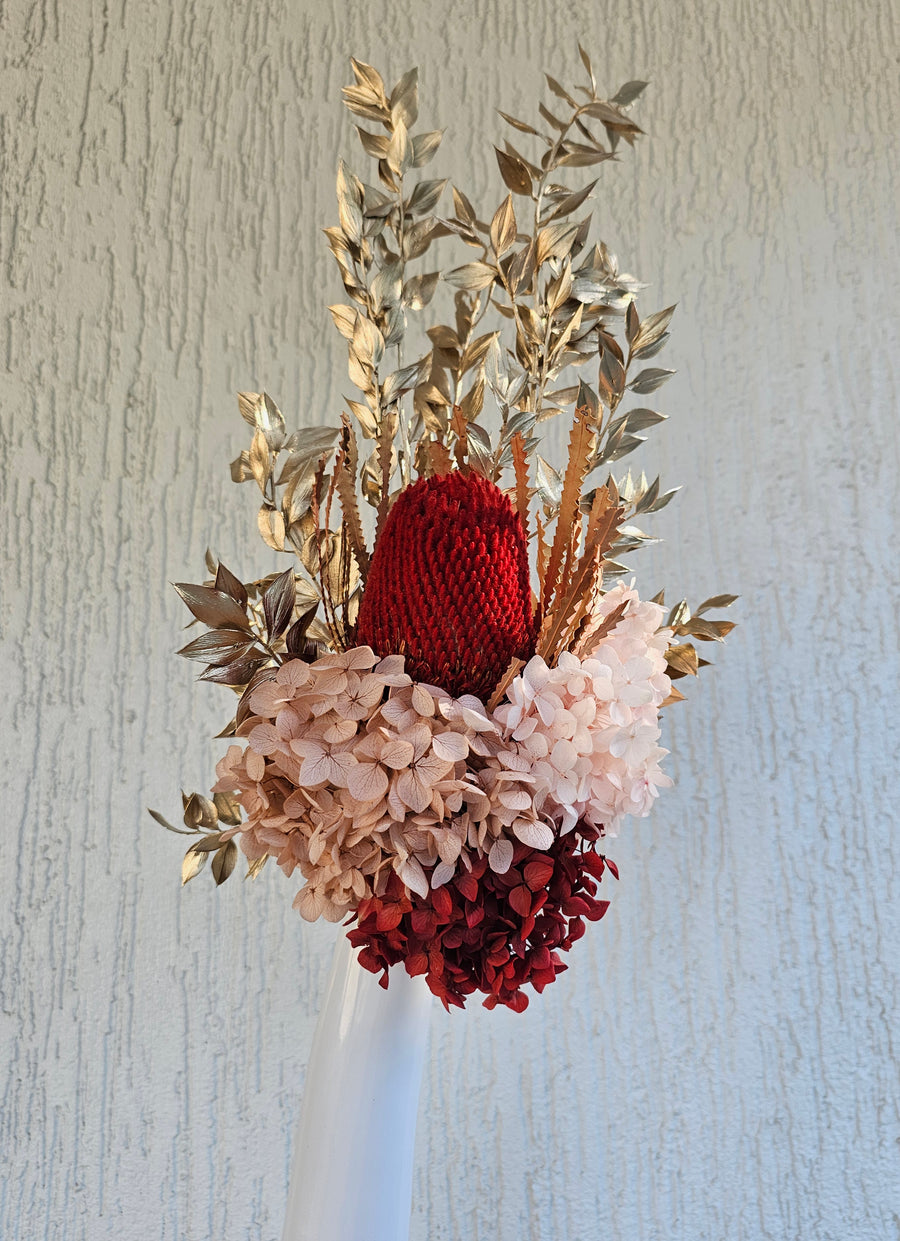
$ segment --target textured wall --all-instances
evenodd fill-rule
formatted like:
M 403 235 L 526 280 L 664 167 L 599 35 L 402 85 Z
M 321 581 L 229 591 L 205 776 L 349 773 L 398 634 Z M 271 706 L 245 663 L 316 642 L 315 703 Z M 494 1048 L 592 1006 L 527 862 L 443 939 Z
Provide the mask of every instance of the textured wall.
M 0 3 L 0 647 L 5 824 L 0 843 L 0 1236 L 6 1241 L 278 1238 L 294 1117 L 334 930 L 299 925 L 278 872 L 215 893 L 205 877 L 178 891 L 179 844 L 147 819 L 145 805 L 176 809 L 179 785 L 204 787 L 227 704 L 171 655 L 184 616 L 168 580 L 196 579 L 207 543 L 247 575 L 268 562 L 253 533 L 253 500 L 228 482 L 226 464 L 244 443 L 233 391 L 265 385 L 295 422 L 333 419 L 346 384 L 341 343 L 322 309 L 340 290 L 318 230 L 331 221 L 336 155 L 357 155 L 338 102 L 351 51 L 396 75 L 420 64 L 424 117 L 449 126 L 444 167 L 480 195 L 501 193 L 488 142 L 469 138 L 501 106 L 516 113 L 540 87 L 540 70 L 569 75 L 581 36 L 612 90 L 634 75 L 653 80 L 637 117 L 650 133 L 632 157 L 604 169 L 597 206 L 601 235 L 652 288 L 646 307 L 681 302 L 668 362 L 681 372 L 662 394 L 673 419 L 648 443 L 644 464 L 686 491 L 656 522 L 667 542 L 643 554 L 641 583 L 698 596 L 725 588 L 741 592 L 741 629 L 667 726 L 677 787 L 613 848 L 625 878 L 609 917 L 572 956 L 571 971 L 525 1014 L 436 1015 L 419 1128 L 414 1241 L 797 1239 L 872 1241 L 900 1235 L 900 1126 L 897 1084 L 898 845 L 891 831 L 898 747 L 897 560 L 898 1 L 704 3 L 405 0 L 314 6 L 310 0 L 6 0 Z

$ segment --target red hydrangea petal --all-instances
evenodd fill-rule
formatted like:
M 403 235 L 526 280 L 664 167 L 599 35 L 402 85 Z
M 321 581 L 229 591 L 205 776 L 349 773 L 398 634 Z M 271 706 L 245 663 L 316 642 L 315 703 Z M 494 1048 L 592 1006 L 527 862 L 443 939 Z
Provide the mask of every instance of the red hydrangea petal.
M 595 879 L 603 864 L 595 849 L 598 833 L 584 824 L 584 829 L 558 838 L 547 852 L 516 845 L 516 874 L 496 875 L 482 858 L 424 898 L 408 894 L 397 875 L 390 876 L 385 894 L 361 905 L 358 925 L 348 932 L 352 943 L 361 949 L 360 964 L 386 979 L 389 967 L 403 961 L 409 974 L 425 973 L 428 986 L 447 1008 L 462 1007 L 470 994 L 482 992 L 486 1008 L 500 1003 L 521 1012 L 527 1004 L 526 984 L 540 992 L 567 968 L 560 956 L 585 933 L 585 919 L 597 920 L 604 915 L 610 902 L 594 899 Z M 533 885 L 540 874 L 546 876 L 545 885 L 536 891 Z M 383 930 L 378 921 L 393 923 L 399 910 L 399 922 Z

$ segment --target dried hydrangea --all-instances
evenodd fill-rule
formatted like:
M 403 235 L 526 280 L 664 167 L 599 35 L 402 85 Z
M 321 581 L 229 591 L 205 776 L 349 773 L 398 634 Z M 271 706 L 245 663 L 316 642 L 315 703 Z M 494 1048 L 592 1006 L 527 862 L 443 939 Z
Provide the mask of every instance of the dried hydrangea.
M 567 968 L 559 956 L 584 934 L 586 922 L 602 919 L 610 903 L 598 897 L 598 883 L 607 868 L 615 874 L 615 867 L 595 851 L 597 832 L 585 825 L 584 834 L 572 833 L 556 838 L 548 850 L 535 850 L 517 841 L 513 848 L 510 866 L 500 875 L 491 870 L 484 856 L 426 899 L 408 891 L 393 877 L 383 895 L 365 899 L 358 908 L 358 925 L 348 933 L 352 944 L 359 948 L 360 965 L 381 976 L 381 985 L 388 986 L 388 968 L 401 962 L 410 976 L 423 974 L 430 989 L 446 1007 L 464 1007 L 466 997 L 478 991 L 485 995 L 484 1007 L 504 1005 L 520 1013 L 529 1003 L 523 988 L 531 984 L 539 993 Z
M 607 615 L 621 608 L 622 617 L 585 660 L 564 652 L 554 669 L 535 655 L 510 685 L 507 701 L 491 714 L 474 695 L 455 699 L 441 689 L 411 682 L 400 655 L 380 659 L 366 646 L 310 662 L 290 659 L 250 693 L 250 716 L 241 725 L 247 748 L 232 745 L 218 766 L 216 791 L 237 793 L 248 818 L 226 834 L 238 836 L 248 859 L 272 854 L 288 876 L 298 868 L 305 882 L 294 902 L 304 918 L 339 920 L 364 900 L 387 892 L 391 872 L 421 900 L 486 859 L 492 875 L 507 874 L 519 847 L 545 851 L 578 824 L 600 834 L 613 832 L 624 814 L 645 814 L 658 789 L 670 781 L 659 769 L 657 713 L 670 685 L 664 671 L 667 631 L 658 629 L 662 610 L 620 585 L 604 598 Z
M 654 603 L 640 601 L 636 591 L 620 583 L 604 596 L 600 607 L 605 616 L 624 606 L 624 616 L 583 660 L 566 651 L 551 669 L 540 656 L 533 657 L 508 688 L 508 701 L 494 713 L 533 778 L 535 806 L 556 823 L 565 834 L 583 820 L 607 835 L 615 835 L 625 815 L 646 816 L 660 789 L 673 783 L 658 765 L 667 752 L 659 746 L 658 711 L 671 689 L 666 670 L 666 651 L 671 632 L 662 627 L 663 609 Z

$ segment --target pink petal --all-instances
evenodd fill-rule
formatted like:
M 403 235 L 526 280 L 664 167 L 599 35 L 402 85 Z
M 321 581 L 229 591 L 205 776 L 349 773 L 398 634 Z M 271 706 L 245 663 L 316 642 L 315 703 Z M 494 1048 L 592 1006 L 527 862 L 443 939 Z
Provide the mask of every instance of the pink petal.
M 542 822 L 519 819 L 512 825 L 512 829 L 517 838 L 524 844 L 532 848 L 540 850 L 547 850 L 553 845 L 554 835 L 552 829 Z
M 463 734 L 452 732 L 435 734 L 432 743 L 433 752 L 441 759 L 447 762 L 454 762 L 462 760 L 467 757 L 469 747 L 467 740 Z
M 347 772 L 347 787 L 352 796 L 359 801 L 364 802 L 374 801 L 383 798 L 389 787 L 388 776 L 379 764 L 358 763 Z
M 504 837 L 500 837 L 494 843 L 489 854 L 489 865 L 496 874 L 503 874 L 507 872 L 512 864 L 514 853 L 514 847 L 511 841 Z

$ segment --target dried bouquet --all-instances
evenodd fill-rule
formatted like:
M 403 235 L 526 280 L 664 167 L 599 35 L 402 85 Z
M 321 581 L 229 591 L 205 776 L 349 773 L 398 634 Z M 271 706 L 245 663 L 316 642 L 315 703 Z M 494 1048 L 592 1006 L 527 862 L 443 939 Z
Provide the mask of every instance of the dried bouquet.
M 253 430 L 251 444 L 231 465 L 233 480 L 255 482 L 262 495 L 258 527 L 268 547 L 292 556 L 285 572 L 245 583 L 207 554 L 210 581 L 176 587 L 203 631 L 179 652 L 208 666 L 201 678 L 230 687 L 239 698 L 212 797 L 184 795 L 184 830 L 195 837 L 183 861 L 184 883 L 210 858 L 217 884 L 233 873 L 239 846 L 254 877 L 270 857 L 300 884 L 293 903 L 305 919 L 345 920 L 362 965 L 387 980 L 390 966 L 402 963 L 450 1007 L 481 991 L 486 1007 L 526 1008 L 526 983 L 540 991 L 565 969 L 561 956 L 608 907 L 599 882 L 617 868 L 600 850 L 627 815 L 644 816 L 669 778 L 661 769 L 659 709 L 683 697 L 671 683 L 704 665 L 692 640 L 721 641 L 733 625 L 706 615 L 734 601 L 728 594 L 665 611 L 663 597 L 641 600 L 621 559 L 650 539 L 634 522 L 661 509 L 675 493 L 645 478 L 611 471 L 665 415 L 629 401 L 654 393 L 672 372 L 650 363 L 666 342 L 673 306 L 641 318 L 635 297 L 644 286 L 622 271 L 603 242 L 589 243 L 591 215 L 580 213 L 596 183 L 566 185 L 567 172 L 602 164 L 641 135 L 628 110 L 646 84 L 631 81 L 609 100 L 599 96 L 589 57 L 579 48 L 587 80 L 570 91 L 548 76 L 554 107 L 540 103 L 536 124 L 501 114 L 531 154 L 506 141 L 495 153 L 508 194 L 487 220 L 455 185 L 447 212 L 447 181 L 418 176 L 439 150 L 442 131 L 417 132 L 417 72 L 411 69 L 389 92 L 377 70 L 356 60 L 344 100 L 378 175 L 366 184 L 341 163 L 337 177 L 338 224 L 325 230 L 347 297 L 329 310 L 348 346 L 350 379 L 358 390 L 337 425 L 288 431 L 268 394 L 240 393 L 240 413 Z M 558 472 L 538 451 L 541 426 L 561 416 L 570 422 L 567 464 Z M 445 237 L 470 248 L 470 260 L 441 271 L 426 260 L 433 243 Z M 413 333 L 444 282 L 455 290 L 452 317 Z

